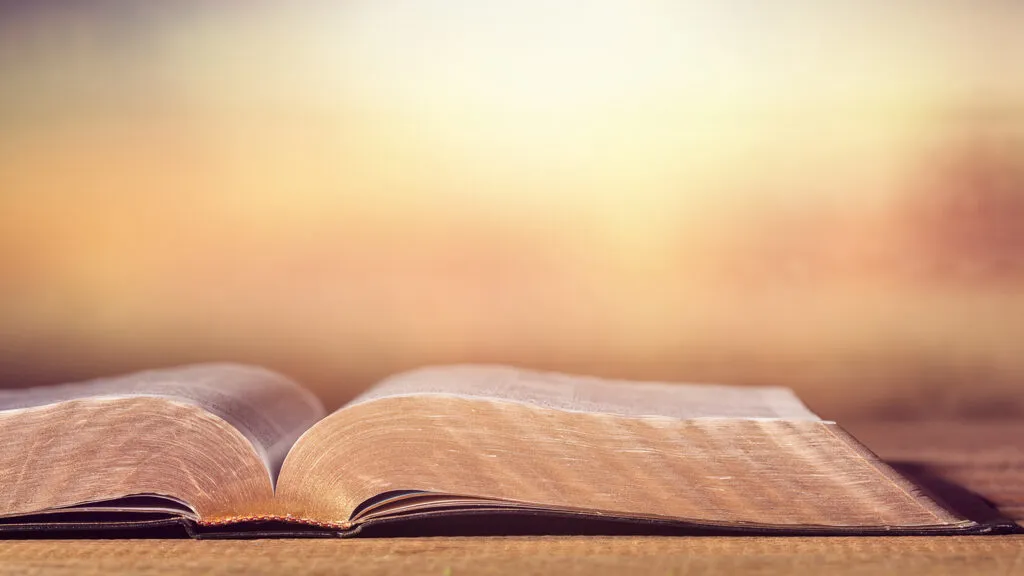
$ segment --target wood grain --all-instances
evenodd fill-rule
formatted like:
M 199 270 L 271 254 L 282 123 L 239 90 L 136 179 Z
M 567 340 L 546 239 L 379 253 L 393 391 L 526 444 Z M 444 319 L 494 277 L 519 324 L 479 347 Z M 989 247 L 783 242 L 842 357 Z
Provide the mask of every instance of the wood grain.
M 612 574 L 757 573 L 906 574 L 913 573 L 970 575 L 1024 573 L 1024 536 L 838 538 L 598 537 L 424 538 L 420 539 L 212 541 L 161 540 L 145 541 L 11 541 L 0 546 L 0 574 L 235 573 L 311 574 L 324 573 L 371 574 L 425 574 L 444 575 L 479 574 L 522 575 L 538 573 L 573 574 Z

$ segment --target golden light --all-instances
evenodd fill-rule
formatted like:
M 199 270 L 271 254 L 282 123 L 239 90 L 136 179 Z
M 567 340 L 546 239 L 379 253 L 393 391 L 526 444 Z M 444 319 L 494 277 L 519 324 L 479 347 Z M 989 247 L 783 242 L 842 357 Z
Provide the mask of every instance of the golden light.
M 862 353 L 898 373 L 906 356 L 945 363 L 951 340 L 976 365 L 1020 368 L 1019 329 L 1005 310 L 1020 310 L 1013 282 L 963 286 L 900 276 L 946 257 L 915 215 L 928 209 L 951 149 L 989 130 L 966 116 L 1002 113 L 996 123 L 1023 140 L 1024 3 L 1007 1 L 785 0 L 781 2 L 634 1 L 359 0 L 289 4 L 268 1 L 182 5 L 155 3 L 126 14 L 113 4 L 83 1 L 65 9 L 0 7 L 0 365 L 58 348 L 76 374 L 75 362 L 124 368 L 209 357 L 248 359 L 333 384 L 335 373 L 377 374 L 432 361 L 497 360 L 619 375 L 807 384 L 852 379 Z M 1009 167 L 993 177 L 1013 182 L 1013 146 L 1006 145 Z M 343 386 L 324 397 L 339 399 L 355 390 Z

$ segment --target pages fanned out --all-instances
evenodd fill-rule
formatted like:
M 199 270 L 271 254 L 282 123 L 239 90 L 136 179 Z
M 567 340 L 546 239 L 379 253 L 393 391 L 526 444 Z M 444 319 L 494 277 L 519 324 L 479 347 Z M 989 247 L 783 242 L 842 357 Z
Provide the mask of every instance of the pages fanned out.
M 291 501 L 290 508 L 305 517 L 366 520 L 454 506 L 453 501 L 473 501 L 478 506 L 554 510 L 651 519 L 674 519 L 700 525 L 736 525 L 781 528 L 955 525 L 964 522 L 923 496 L 831 422 L 822 421 L 786 389 L 602 381 L 596 379 L 488 366 L 458 366 L 423 369 L 393 377 L 314 426 L 295 446 L 284 465 L 278 495 Z M 360 510 L 360 505 L 385 493 L 396 494 L 388 506 Z M 317 495 L 325 489 L 338 497 L 326 501 Z
M 224 420 L 246 437 L 264 460 L 268 468 L 275 477 L 286 454 L 298 436 L 326 414 L 322 405 L 314 395 L 292 381 L 264 368 L 233 364 L 203 364 L 168 370 L 150 370 L 119 377 L 103 378 L 79 383 L 14 390 L 0 390 L 0 412 L 54 405 L 76 400 L 112 400 L 132 398 L 160 398 L 196 406 Z
M 211 363 L 80 383 L 0 393 L 0 528 L 3 535 L 50 528 L 144 527 L 179 522 L 193 535 L 247 533 L 352 535 L 369 526 L 470 514 L 491 519 L 498 533 L 507 514 L 650 523 L 664 526 L 786 533 L 973 533 L 994 529 L 953 513 L 882 462 L 833 422 L 821 420 L 787 388 L 616 381 L 495 366 L 454 366 L 425 368 L 390 377 L 327 417 L 315 397 L 291 380 L 259 367 Z

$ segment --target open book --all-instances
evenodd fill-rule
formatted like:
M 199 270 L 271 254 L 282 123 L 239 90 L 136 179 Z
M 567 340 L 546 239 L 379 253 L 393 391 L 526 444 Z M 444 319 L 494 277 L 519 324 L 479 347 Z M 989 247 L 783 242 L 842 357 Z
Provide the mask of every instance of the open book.
M 813 415 L 789 389 L 610 381 L 496 366 L 429 367 L 388 378 L 329 416 L 312 394 L 283 376 L 258 367 L 210 363 L 58 386 L 0 391 L 0 528 L 9 531 L 87 527 L 137 528 L 181 524 L 193 535 L 246 534 L 352 535 L 372 525 L 430 519 L 485 518 L 495 533 L 515 515 L 587 521 L 629 521 L 647 525 L 792 533 L 955 533 L 987 531 L 985 526 L 951 512 L 897 474 L 834 423 Z

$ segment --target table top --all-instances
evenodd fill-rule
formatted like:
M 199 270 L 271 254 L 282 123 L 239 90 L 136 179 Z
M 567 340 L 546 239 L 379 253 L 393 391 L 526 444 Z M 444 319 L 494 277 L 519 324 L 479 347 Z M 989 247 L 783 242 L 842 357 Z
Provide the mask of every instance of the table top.
M 331 572 L 351 574 L 425 574 L 448 576 L 471 574 L 525 575 L 534 573 L 616 575 L 644 572 L 667 575 L 705 572 L 778 574 L 798 572 L 840 574 L 993 574 L 1024 573 L 1024 535 L 1005 536 L 812 538 L 790 537 L 525 537 L 231 541 L 143 540 L 115 541 L 19 541 L 0 543 L 0 574 L 52 573 L 57 574 L 165 573 L 308 574 Z
M 993 536 L 923 537 L 749 537 L 547 536 L 315 540 L 194 541 L 186 540 L 45 540 L 0 542 L 0 574 L 187 573 L 227 572 L 248 574 L 265 572 L 299 574 L 327 572 L 458 575 L 463 574 L 529 574 L 538 572 L 568 574 L 697 573 L 709 572 L 873 574 L 905 573 L 952 574 L 1024 574 L 1024 534 Z M 843 424 L 887 461 L 925 471 L 985 497 L 1005 515 L 1024 524 L 1024 422 L 867 422 Z

